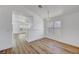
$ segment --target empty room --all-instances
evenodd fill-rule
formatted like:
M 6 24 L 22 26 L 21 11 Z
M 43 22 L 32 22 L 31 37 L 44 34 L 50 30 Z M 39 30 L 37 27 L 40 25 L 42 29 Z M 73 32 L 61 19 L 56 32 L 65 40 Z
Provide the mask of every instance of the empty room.
M 0 5 L 0 54 L 79 54 L 79 5 Z

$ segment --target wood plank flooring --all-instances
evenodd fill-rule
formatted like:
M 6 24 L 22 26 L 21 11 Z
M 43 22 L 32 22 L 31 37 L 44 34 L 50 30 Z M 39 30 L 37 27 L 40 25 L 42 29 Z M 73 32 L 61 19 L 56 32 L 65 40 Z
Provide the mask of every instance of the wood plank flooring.
M 12 48 L 8 48 L 8 49 L 1 50 L 0 53 L 1 54 L 11 54 L 12 52 Z
M 72 52 L 66 50 L 60 47 L 63 47 L 59 44 L 50 39 L 43 38 L 43 39 L 35 41 L 30 43 L 31 47 L 36 51 L 41 54 L 68 54 Z
M 14 48 L 12 49 L 10 49 L 8 50 L 12 52 L 8 52 L 7 50 L 6 54 L 78 54 L 79 52 L 79 48 L 77 47 L 72 46 L 67 44 L 62 43 L 48 38 L 42 38 L 38 40 L 28 43 L 28 42 L 21 38 L 22 39 L 17 38 L 15 41 L 15 43 L 16 43 Z

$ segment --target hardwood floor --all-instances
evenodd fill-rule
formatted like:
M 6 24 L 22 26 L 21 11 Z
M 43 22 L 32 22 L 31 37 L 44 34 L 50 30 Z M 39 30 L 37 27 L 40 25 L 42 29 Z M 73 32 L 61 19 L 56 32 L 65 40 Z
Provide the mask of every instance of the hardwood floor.
M 8 50 L 4 53 L 9 54 L 73 54 L 71 53 L 76 54 L 77 53 L 78 55 L 79 51 L 79 48 L 77 47 L 72 46 L 67 44 L 62 43 L 48 38 L 43 38 L 29 43 L 26 41 L 22 39 L 23 40 L 21 40 L 17 38 L 15 43 L 16 43 L 14 48 L 12 49 L 6 49 Z
M 12 52 L 12 48 L 8 48 L 8 49 L 1 50 L 0 53 L 1 54 L 11 54 Z
M 61 45 L 56 42 L 52 40 L 47 38 L 43 38 L 43 39 L 35 41 L 30 43 L 31 47 L 36 51 L 41 54 L 67 54 L 72 53 L 70 51 L 63 49 Z

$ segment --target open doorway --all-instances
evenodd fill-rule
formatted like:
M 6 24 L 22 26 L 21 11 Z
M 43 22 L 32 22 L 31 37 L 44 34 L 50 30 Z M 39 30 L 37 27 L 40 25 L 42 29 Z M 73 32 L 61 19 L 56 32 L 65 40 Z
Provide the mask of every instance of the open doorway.
M 13 37 L 13 41 L 12 39 L 13 45 L 13 50 L 16 54 L 17 53 L 21 53 L 21 51 L 19 52 L 17 52 L 19 51 L 17 50 L 21 48 L 16 49 L 18 47 L 21 45 L 23 45 L 21 44 L 25 42 L 29 43 L 27 42 L 29 39 L 29 35 L 32 24 L 32 23 L 31 19 L 28 19 L 32 17 L 27 17 L 21 14 L 15 13 L 15 11 L 12 15 L 12 19 L 13 31 L 12 33 Z M 22 52 L 22 54 L 23 53 L 25 52 Z

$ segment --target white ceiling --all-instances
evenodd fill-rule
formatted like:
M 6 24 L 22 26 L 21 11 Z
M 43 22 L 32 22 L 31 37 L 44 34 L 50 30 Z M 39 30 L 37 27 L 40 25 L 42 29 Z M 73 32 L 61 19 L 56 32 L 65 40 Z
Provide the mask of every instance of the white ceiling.
M 43 8 L 39 8 L 38 5 L 16 5 L 18 6 L 14 5 L 16 6 L 12 5 L 8 5 L 10 6 L 5 5 L 4 6 L 0 6 L 0 8 L 6 8 L 10 9 L 10 7 L 13 11 L 13 8 L 19 10 L 17 11 L 22 10 L 24 10 L 22 12 L 24 13 L 28 10 L 34 13 L 40 17 L 43 18 L 43 19 L 48 17 L 48 10 L 49 12 L 49 17 L 54 17 L 62 15 L 65 15 L 77 12 L 79 12 L 79 6 L 77 5 L 43 5 Z M 31 15 L 30 14 L 30 16 L 31 16 Z
M 48 13 L 49 11 L 49 16 L 53 16 L 57 13 L 62 13 L 62 11 L 61 6 L 43 6 L 43 8 L 39 8 L 38 6 L 24 6 L 35 13 L 41 17 L 44 18 L 48 17 Z
M 24 6 L 22 7 L 26 8 L 35 13 L 41 17 L 44 18 L 48 17 L 48 10 L 49 12 L 49 17 L 55 17 L 56 16 L 70 14 L 75 12 L 79 12 L 79 6 L 77 5 L 43 5 L 43 8 L 40 8 L 36 5 L 32 5 L 28 6 Z

